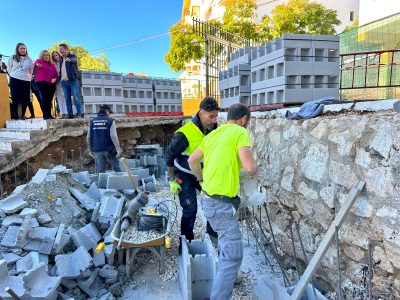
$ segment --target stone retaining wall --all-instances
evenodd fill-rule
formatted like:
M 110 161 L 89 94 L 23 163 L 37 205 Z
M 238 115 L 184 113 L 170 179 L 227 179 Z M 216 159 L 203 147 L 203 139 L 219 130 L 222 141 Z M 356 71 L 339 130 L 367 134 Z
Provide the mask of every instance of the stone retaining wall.
M 397 214 L 400 209 L 400 151 L 400 115 L 390 111 L 379 112 L 351 112 L 327 115 L 308 120 L 291 121 L 276 117 L 259 115 L 251 121 L 250 127 L 253 143 L 253 150 L 256 155 L 259 168 L 260 182 L 267 189 L 269 198 L 268 202 L 273 220 L 273 226 L 280 252 L 293 257 L 289 226 L 291 219 L 299 224 L 301 236 L 307 253 L 310 259 L 350 190 L 360 180 L 366 181 L 366 187 L 358 199 L 339 233 L 342 264 L 343 288 L 352 299 L 355 291 L 361 296 L 366 285 L 366 267 L 368 260 L 368 243 L 371 243 L 373 255 L 373 296 L 379 296 L 400 298 L 400 219 Z M 336 267 L 337 258 L 335 246 L 331 247 L 318 270 L 317 276 L 327 289 L 334 290 L 337 282 Z M 296 238 L 297 258 L 302 257 L 298 238 Z

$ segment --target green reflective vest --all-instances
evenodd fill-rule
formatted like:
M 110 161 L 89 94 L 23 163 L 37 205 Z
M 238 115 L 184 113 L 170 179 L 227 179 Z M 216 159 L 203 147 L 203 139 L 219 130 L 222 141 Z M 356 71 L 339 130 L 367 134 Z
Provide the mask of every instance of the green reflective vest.
M 190 121 L 176 131 L 177 132 L 181 132 L 184 134 L 188 141 L 189 145 L 184 151 L 182 154 L 184 154 L 190 156 L 198 147 L 202 141 L 205 135 L 204 134 L 192 121 Z

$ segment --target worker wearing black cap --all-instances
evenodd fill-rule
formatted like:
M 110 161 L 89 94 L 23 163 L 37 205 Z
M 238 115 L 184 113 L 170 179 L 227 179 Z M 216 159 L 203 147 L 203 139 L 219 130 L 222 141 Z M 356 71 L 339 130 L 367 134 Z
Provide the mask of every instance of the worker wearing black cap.
M 122 153 L 117 134 L 115 122 L 110 116 L 112 112 L 110 105 L 105 104 L 100 106 L 99 111 L 96 118 L 90 119 L 87 137 L 87 142 L 89 149 L 89 154 L 96 159 L 96 173 L 104 173 L 106 168 L 106 162 L 109 162 L 113 170 L 117 172 L 121 171 L 118 160 Z
M 206 97 L 201 101 L 199 110 L 197 114 L 193 116 L 191 120 L 179 129 L 176 132 L 164 156 L 168 169 L 170 188 L 171 193 L 179 195 L 180 204 L 182 207 L 181 230 L 181 235 L 184 235 L 189 242 L 194 239 L 193 229 L 197 212 L 197 199 L 196 190 L 201 190 L 200 184 L 189 168 L 187 160 L 191 153 L 193 153 L 200 144 L 205 136 L 213 130 L 217 128 L 218 103 L 213 97 Z M 207 233 L 216 238 L 216 234 L 207 221 Z

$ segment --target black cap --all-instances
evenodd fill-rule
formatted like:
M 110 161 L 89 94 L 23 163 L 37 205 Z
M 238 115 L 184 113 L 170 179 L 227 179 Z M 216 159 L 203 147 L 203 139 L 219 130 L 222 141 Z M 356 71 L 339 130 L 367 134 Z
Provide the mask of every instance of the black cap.
M 106 104 L 104 104 L 100 106 L 99 111 L 100 112 L 101 112 L 105 113 L 107 110 L 111 113 L 113 113 L 113 112 L 110 105 Z
M 218 103 L 217 100 L 212 97 L 207 97 L 203 99 L 200 104 L 200 109 L 204 110 L 208 112 L 217 110 L 221 109 L 218 107 Z

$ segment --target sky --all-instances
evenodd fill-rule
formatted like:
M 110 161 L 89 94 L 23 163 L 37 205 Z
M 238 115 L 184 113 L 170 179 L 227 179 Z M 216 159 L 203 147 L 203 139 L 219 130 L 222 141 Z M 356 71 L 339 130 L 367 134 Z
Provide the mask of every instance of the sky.
M 21 42 L 26 44 L 29 55 L 32 59 L 36 59 L 41 51 L 60 41 L 65 40 L 72 45 L 80 45 L 91 51 L 122 44 L 148 37 L 168 32 L 169 28 L 181 18 L 182 0 L 73 0 L 64 1 L 44 0 L 0 0 L 0 54 L 7 55 L 14 54 L 16 43 Z M 99 52 L 94 55 L 104 53 L 110 62 L 111 71 L 123 73 L 131 72 L 135 73 L 144 72 L 151 76 L 161 77 L 176 78 L 179 74 L 173 72 L 164 61 L 164 57 L 169 48 L 169 34 L 164 36 L 125 47 Z

